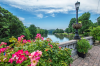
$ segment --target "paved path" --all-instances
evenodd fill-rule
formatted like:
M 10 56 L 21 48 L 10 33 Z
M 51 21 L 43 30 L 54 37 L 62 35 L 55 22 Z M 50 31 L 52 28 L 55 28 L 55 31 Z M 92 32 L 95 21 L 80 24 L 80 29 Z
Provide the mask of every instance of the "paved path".
M 100 66 L 100 45 L 96 46 L 93 46 L 92 49 L 88 51 L 86 58 L 82 59 L 84 58 L 80 58 L 80 57 L 73 61 L 74 62 L 70 65 L 73 66 Z

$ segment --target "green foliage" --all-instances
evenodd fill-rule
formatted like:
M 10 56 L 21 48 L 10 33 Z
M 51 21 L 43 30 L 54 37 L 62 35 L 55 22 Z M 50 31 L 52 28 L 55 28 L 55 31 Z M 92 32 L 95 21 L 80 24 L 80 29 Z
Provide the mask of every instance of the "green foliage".
M 82 27 L 79 29 L 79 33 L 82 33 L 82 35 L 85 30 L 86 29 L 88 29 L 91 25 L 92 27 L 92 23 L 93 24 L 91 20 L 89 20 L 90 16 L 90 13 L 88 12 L 85 13 L 81 15 L 83 16 L 81 16 L 77 19 L 80 21 L 82 21 Z
M 35 25 L 31 24 L 33 25 L 30 25 L 29 29 L 31 36 L 31 38 L 35 38 L 35 37 L 37 33 L 36 34 L 37 29 L 36 29 Z
M 81 40 L 78 40 L 77 45 L 77 50 L 78 52 L 86 54 L 90 48 L 91 48 L 88 40 L 82 38 Z
M 48 33 L 49 32 L 45 29 L 40 29 L 38 26 L 37 31 L 37 33 L 40 33 L 42 35 L 47 35 Z
M 96 27 L 92 29 L 89 30 L 91 30 L 90 35 L 94 37 L 93 38 L 96 40 L 99 40 L 100 42 L 99 36 L 100 38 L 100 26 Z
M 89 35 L 88 32 L 86 32 L 82 35 L 87 36 Z
M 53 30 L 53 34 L 56 33 L 64 33 L 63 29 L 59 29 L 57 28 L 54 32 Z
M 98 23 L 99 26 L 100 24 L 100 15 L 97 19 Z
M 24 26 L 22 22 L 15 16 L 7 10 L 1 7 L 0 8 L 0 39 L 1 37 L 0 42 L 3 41 L 9 42 L 8 41 L 8 37 L 9 39 L 12 35 L 13 36 L 17 37 L 23 34 L 24 32 Z
M 25 28 L 25 34 L 22 34 L 26 36 L 25 38 L 27 39 L 31 39 L 31 35 L 29 29 L 27 28 Z

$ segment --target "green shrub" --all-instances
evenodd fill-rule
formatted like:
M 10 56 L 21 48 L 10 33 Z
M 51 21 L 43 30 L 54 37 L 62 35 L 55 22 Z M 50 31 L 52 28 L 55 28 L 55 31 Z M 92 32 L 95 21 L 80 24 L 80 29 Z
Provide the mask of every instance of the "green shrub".
M 77 50 L 78 52 L 86 54 L 90 48 L 91 48 L 88 40 L 82 38 L 81 40 L 78 40 L 77 45 Z
M 88 32 L 86 32 L 82 35 L 87 36 L 88 36 Z
M 12 44 L 10 44 L 8 49 L 5 51 L 6 55 L 7 56 L 4 56 L 4 52 L 1 52 L 0 57 L 0 61 L 1 59 L 0 65 L 7 66 L 27 66 L 31 64 L 32 62 L 30 58 L 28 57 L 31 55 L 27 55 L 27 56 L 24 54 L 27 59 L 28 60 L 24 60 L 21 64 L 17 63 L 14 61 L 13 60 L 12 65 L 9 61 L 8 63 L 9 59 L 13 58 L 12 57 L 12 53 L 13 54 L 20 50 L 27 51 L 30 53 L 34 53 L 33 52 L 38 50 L 42 52 L 42 54 L 39 61 L 36 66 L 51 66 L 49 65 L 54 66 L 69 66 L 71 62 L 72 64 L 73 60 L 71 56 L 71 52 L 72 50 L 68 48 L 62 49 L 62 48 L 57 46 L 58 43 L 57 42 L 53 42 L 50 38 L 48 38 L 45 40 L 43 40 L 43 36 L 42 38 L 40 34 L 38 34 L 38 38 L 37 36 L 35 40 L 26 40 L 22 37 L 18 37 L 22 39 L 18 39 L 17 41 L 17 39 L 13 37 L 9 39 L 9 42 L 12 42 Z M 2 59 L 7 58 L 4 60 Z M 22 53 L 21 55 L 23 55 Z M 16 59 L 15 57 L 14 59 Z
M 100 42 L 99 36 L 100 38 L 100 26 L 97 27 L 92 29 L 91 30 L 90 35 L 94 37 L 93 38 L 96 40 L 99 40 Z

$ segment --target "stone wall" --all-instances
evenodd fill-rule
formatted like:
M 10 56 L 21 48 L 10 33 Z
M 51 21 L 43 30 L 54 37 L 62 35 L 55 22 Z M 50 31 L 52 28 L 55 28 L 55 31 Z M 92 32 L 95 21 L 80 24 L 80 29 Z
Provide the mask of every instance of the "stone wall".
M 72 40 L 64 42 L 63 42 L 58 45 L 58 46 L 64 48 L 62 49 L 67 48 L 73 49 L 72 52 L 72 57 L 76 55 L 77 53 L 76 44 L 77 46 L 77 40 Z M 93 37 L 91 36 L 87 37 L 84 37 L 84 39 L 87 39 L 89 41 L 90 45 L 93 45 Z

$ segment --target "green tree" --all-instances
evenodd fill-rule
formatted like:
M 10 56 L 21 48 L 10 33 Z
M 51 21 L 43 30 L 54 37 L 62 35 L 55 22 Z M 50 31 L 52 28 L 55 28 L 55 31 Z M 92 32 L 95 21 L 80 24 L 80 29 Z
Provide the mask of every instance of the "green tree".
M 75 30 L 72 26 L 73 23 L 76 23 L 76 18 L 72 18 L 70 21 L 69 26 L 68 26 L 70 34 L 72 31 L 74 34 Z
M 70 32 L 70 28 L 66 28 L 65 31 L 66 32 L 69 34 Z
M 98 23 L 99 26 L 100 24 L 100 15 L 97 19 Z
M 92 29 L 91 30 L 90 35 L 94 37 L 93 38 L 96 40 L 99 40 L 100 43 L 100 26 L 99 26 L 97 27 L 96 27 Z
M 35 27 L 36 26 L 32 24 L 32 25 L 29 26 L 29 30 L 31 35 L 31 38 L 35 38 L 35 37 L 37 33 L 36 34 L 37 28 Z
M 37 33 L 40 33 L 42 35 L 47 35 L 48 31 L 45 29 L 40 29 L 40 27 L 37 27 Z
M 28 39 L 26 40 L 31 39 L 31 34 L 28 28 L 25 28 L 25 32 L 24 36 L 25 34 L 25 39 Z
M 52 34 L 57 33 L 64 33 L 63 29 L 58 29 L 58 28 L 52 32 L 54 33 Z
M 82 16 L 80 16 L 78 20 L 82 22 L 82 26 L 79 30 L 79 33 L 82 33 L 82 35 L 85 30 L 86 29 L 90 28 L 88 27 L 92 25 L 90 25 L 91 21 L 89 20 L 90 16 L 90 13 L 88 12 L 84 12 L 86 13 L 82 14 Z
M 7 42 L 8 42 L 8 41 L 11 36 L 15 36 L 16 38 L 24 33 L 25 28 L 24 27 L 23 23 L 15 16 L 7 10 L 1 7 L 0 8 L 0 43 L 2 41 Z

